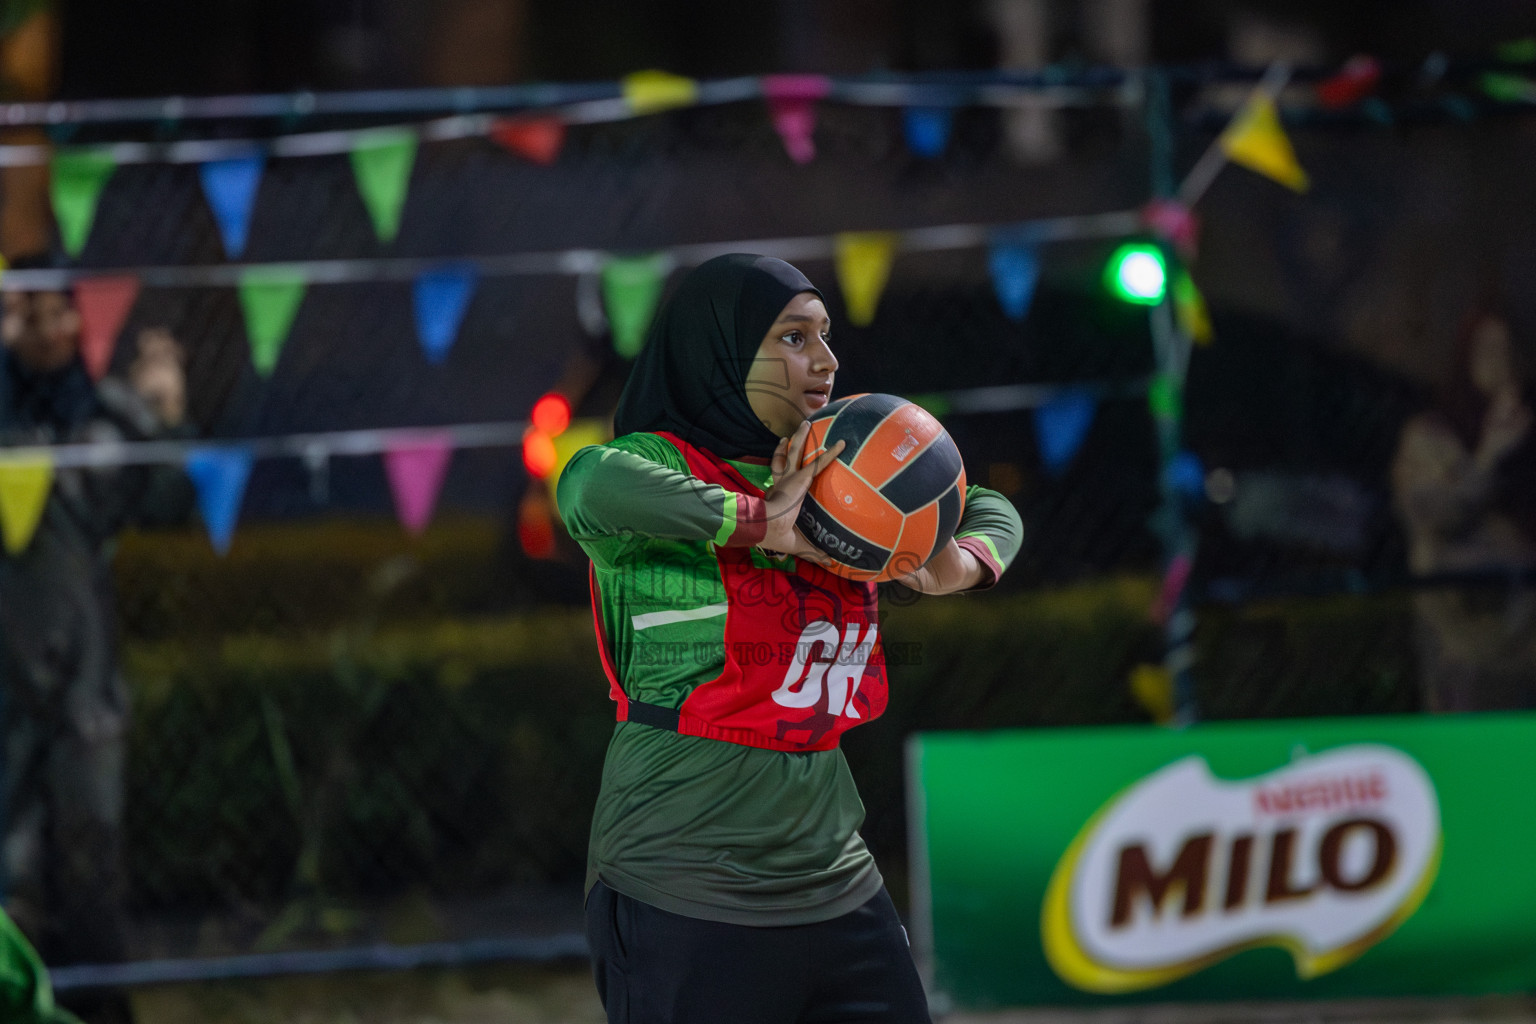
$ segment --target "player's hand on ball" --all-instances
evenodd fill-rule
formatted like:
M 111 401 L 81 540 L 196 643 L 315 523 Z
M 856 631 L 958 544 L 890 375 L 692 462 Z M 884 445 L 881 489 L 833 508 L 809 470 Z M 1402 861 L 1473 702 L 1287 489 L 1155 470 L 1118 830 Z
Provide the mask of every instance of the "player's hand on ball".
M 811 560 L 819 564 L 826 564 L 832 560 L 803 537 L 796 525 L 802 502 L 814 477 L 834 461 L 845 445 L 841 440 L 804 466 L 806 442 L 810 434 L 810 423 L 802 422 L 790 438 L 782 438 L 774 453 L 771 464 L 774 483 L 765 493 L 767 522 L 766 534 L 760 546 L 764 550 Z
M 952 539 L 922 566 L 911 573 L 897 578 L 897 582 L 917 592 L 932 595 L 947 594 L 970 589 L 983 582 L 987 572 L 975 555 Z

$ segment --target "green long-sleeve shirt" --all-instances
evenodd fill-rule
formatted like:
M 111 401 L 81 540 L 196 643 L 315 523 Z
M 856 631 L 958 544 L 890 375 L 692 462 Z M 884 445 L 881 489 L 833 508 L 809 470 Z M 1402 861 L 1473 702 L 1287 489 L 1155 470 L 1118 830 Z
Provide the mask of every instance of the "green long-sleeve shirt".
M 638 724 L 619 723 L 610 743 L 589 846 L 588 887 L 599 878 L 618 891 L 676 914 L 751 925 L 784 925 L 826 920 L 858 907 L 878 891 L 883 881 L 858 831 L 865 813 L 841 751 L 781 752 L 666 732 Z M 761 502 L 693 478 L 680 451 L 656 434 L 634 434 L 577 452 L 558 481 L 557 504 L 568 529 L 594 562 L 603 624 L 620 681 L 629 697 L 670 707 L 678 707 L 695 686 L 718 675 L 724 663 L 725 593 L 713 547 L 755 545 L 764 535 Z M 973 486 L 956 535 L 997 574 L 1018 552 L 1023 533 L 1017 513 L 1002 495 Z M 771 481 L 768 465 L 732 461 L 745 478 L 765 490 Z

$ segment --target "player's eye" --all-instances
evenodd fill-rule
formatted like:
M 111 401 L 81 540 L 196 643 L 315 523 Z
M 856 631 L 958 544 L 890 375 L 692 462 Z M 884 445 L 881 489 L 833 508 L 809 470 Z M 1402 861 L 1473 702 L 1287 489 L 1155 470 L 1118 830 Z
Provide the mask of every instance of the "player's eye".
M 803 341 L 803 336 L 800 331 L 794 330 L 782 336 L 782 340 L 790 344 L 801 344 Z

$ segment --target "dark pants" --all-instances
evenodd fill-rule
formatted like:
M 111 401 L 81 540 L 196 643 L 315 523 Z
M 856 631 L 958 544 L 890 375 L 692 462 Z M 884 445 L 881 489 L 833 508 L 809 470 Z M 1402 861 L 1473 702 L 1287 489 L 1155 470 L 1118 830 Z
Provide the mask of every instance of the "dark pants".
M 885 889 L 857 909 L 833 920 L 798 926 L 755 927 L 700 920 L 667 912 L 615 892 L 599 881 L 587 897 L 586 918 L 596 984 L 610 1024 L 828 1024 L 835 1022 L 880 1022 L 884 1024 L 929 1024 L 926 997 L 911 957 L 907 937 Z

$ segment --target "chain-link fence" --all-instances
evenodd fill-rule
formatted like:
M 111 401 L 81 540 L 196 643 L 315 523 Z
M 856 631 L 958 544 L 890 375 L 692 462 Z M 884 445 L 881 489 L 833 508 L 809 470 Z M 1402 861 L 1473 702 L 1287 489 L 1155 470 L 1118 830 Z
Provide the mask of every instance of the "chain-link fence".
M 545 484 L 529 481 L 515 445 L 455 452 L 433 525 L 412 537 L 393 521 L 388 475 L 374 456 L 257 460 L 229 554 L 219 557 L 198 525 L 127 533 L 115 557 L 122 663 L 132 691 L 126 839 L 133 954 L 145 958 L 561 932 L 576 921 L 589 818 L 612 714 L 590 631 L 583 562 L 563 537 L 548 557 L 528 553 L 518 526 Z M 1187 445 L 1205 474 L 1184 491 L 1199 545 L 1187 592 L 1194 615 L 1196 705 L 1206 718 L 1419 712 L 1424 593 L 1408 586 L 1409 545 L 1394 509 L 1390 468 L 1404 422 L 1429 403 L 1431 368 L 1448 366 L 1446 335 L 1481 283 L 1459 257 L 1434 280 L 1428 318 L 1394 340 L 1401 317 L 1376 314 L 1424 261 L 1387 248 L 1390 239 L 1438 239 L 1451 255 L 1488 251 L 1492 275 L 1515 275 L 1536 257 L 1502 222 L 1534 186 L 1505 180 L 1502 201 L 1483 196 L 1484 164 L 1454 165 L 1449 153 L 1530 149 L 1521 122 L 1503 121 L 1398 132 L 1352 124 L 1295 133 L 1317 189 L 1305 199 L 1229 171 L 1202 206 L 1207 250 L 1193 268 L 1210 305 L 1217 340 L 1194 353 L 1185 400 Z M 1025 516 L 1026 548 L 995 592 L 948 601 L 885 595 L 894 700 L 884 721 L 852 733 L 845 744 L 869 811 L 865 832 L 897 894 L 904 888 L 903 738 L 912 730 L 1148 723 L 1168 710 L 1131 683 L 1136 667 L 1163 661 L 1165 633 L 1153 614 L 1164 580 L 1162 465 L 1144 383 L 1157 369 L 1145 310 L 1111 298 L 1101 279 L 1114 239 L 1050 242 L 1027 318 L 1010 320 L 994 297 L 985 247 L 899 255 L 871 326 L 847 324 L 829 258 L 799 261 L 831 298 L 841 390 L 944 395 L 971 480 L 1007 493 Z M 1065 111 L 1070 155 L 1045 167 L 1013 162 L 998 109 L 962 109 L 943 157 L 912 156 L 893 110 L 825 105 L 813 164 L 794 166 L 756 105 L 738 104 L 570 130 L 558 161 L 539 167 L 477 138 L 421 146 L 397 241 L 377 242 L 345 155 L 271 160 L 263 173 L 245 258 L 254 263 L 405 256 L 431 259 L 586 248 L 621 254 L 685 244 L 956 224 L 991 225 L 1138 208 L 1148 195 L 1149 142 L 1137 109 Z M 164 325 L 187 350 L 189 417 L 209 439 L 523 419 L 540 393 L 578 379 L 577 414 L 605 415 L 626 372 L 592 315 L 583 316 L 578 275 L 483 276 L 445 362 L 429 366 L 417 345 L 409 287 L 390 281 L 311 286 L 270 379 L 252 370 L 240 303 L 232 287 L 144 287 L 123 329 L 114 368 L 126 371 L 140 329 Z M 122 165 L 106 186 L 80 268 L 218 265 L 223 250 L 191 165 Z M 1049 467 L 1037 451 L 1037 401 L 965 405 L 985 388 L 1090 388 L 1093 422 L 1064 466 Z M 1436 174 L 1465 191 L 1477 213 L 1456 224 L 1413 200 Z M 1185 166 L 1212 135 L 1189 123 L 1174 133 Z

